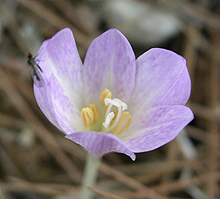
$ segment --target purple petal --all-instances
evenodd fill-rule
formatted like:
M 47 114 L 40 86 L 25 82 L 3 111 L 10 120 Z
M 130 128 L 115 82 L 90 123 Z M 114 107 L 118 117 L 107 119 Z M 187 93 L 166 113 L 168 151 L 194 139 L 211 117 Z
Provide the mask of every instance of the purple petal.
M 49 121 L 59 129 L 60 129 L 60 127 L 57 121 L 55 115 L 54 117 L 54 112 L 53 108 L 51 108 L 52 106 L 49 93 L 49 87 L 48 82 L 44 82 L 44 86 L 43 87 L 39 87 L 34 84 L 34 94 L 37 102 L 40 108 L 44 114 L 49 120 Z M 39 50 L 38 55 L 45 49 L 48 43 L 48 39 L 47 41 L 43 42 Z M 41 76 L 41 78 L 45 79 L 45 73 L 42 73 Z M 37 58 L 34 60 L 38 63 L 39 63 L 39 59 Z
M 64 89 L 66 94 L 70 99 L 71 101 L 75 103 L 74 105 L 78 107 L 83 107 L 82 96 L 82 84 L 82 63 L 78 53 L 73 35 L 70 29 L 66 28 L 60 31 L 56 34 L 50 39 L 44 42 L 36 58 L 38 64 L 43 71 L 42 76 L 46 85 L 50 80 L 51 76 L 53 74 L 60 83 Z M 42 111 L 47 112 L 44 110 L 46 105 L 39 104 L 39 106 L 44 108 Z M 41 100 L 37 100 L 40 104 L 45 102 Z M 49 105 L 48 103 L 46 109 L 50 109 Z M 38 89 L 35 88 L 35 92 L 41 92 L 36 90 Z M 46 89 L 44 93 L 48 92 Z M 36 95 L 36 98 L 40 96 Z
M 148 51 L 139 57 L 136 62 L 137 66 L 136 85 L 135 89 L 132 95 L 131 103 L 130 108 L 132 108 L 131 112 L 135 113 L 139 109 L 143 109 L 150 108 L 154 106 L 165 105 L 179 105 L 177 104 L 185 105 L 189 98 L 191 89 L 191 84 L 189 75 L 187 69 L 185 59 L 175 53 L 168 50 L 155 48 Z
M 84 87 L 86 102 L 87 104 L 92 103 L 99 101 L 99 96 L 103 89 L 108 88 L 113 93 L 113 97 L 119 98 L 125 102 L 129 99 L 134 87 L 135 79 L 135 56 L 131 47 L 129 43 L 122 33 L 115 29 L 110 29 L 94 40 L 91 44 L 89 48 L 85 58 L 83 75 L 84 75 Z
M 172 106 L 163 106 L 155 107 L 152 109 L 145 112 L 140 116 L 135 118 L 132 125 L 127 132 L 124 132 L 124 136 L 126 140 L 125 143 L 131 151 L 136 152 L 144 152 L 152 150 L 157 148 L 167 143 L 175 138 L 178 134 L 193 118 L 193 113 L 188 107 L 180 105 L 174 105 Z
M 59 125 L 66 134 L 68 134 L 72 133 L 76 131 L 75 129 L 85 129 L 82 125 L 82 123 L 80 115 L 80 110 L 74 105 L 75 103 L 71 101 L 66 93 L 65 89 L 62 86 L 58 81 L 55 76 L 51 75 L 50 86 L 50 92 L 52 108 L 53 108 L 55 117 L 59 124 Z
M 89 151 L 92 155 L 98 158 L 102 156 L 107 153 L 112 152 L 116 152 L 123 153 L 131 157 L 132 160 L 135 160 L 136 157 L 134 153 L 128 149 L 124 143 L 117 137 L 111 134 L 107 134 L 96 132 L 76 132 L 78 133 L 73 133 L 65 136 L 67 138 L 79 144 Z
M 52 105 L 49 93 L 49 88 L 48 84 L 45 84 L 44 87 L 42 87 L 40 88 L 35 85 L 34 86 L 34 94 L 37 102 L 40 108 L 44 114 L 49 120 L 49 121 L 59 129 L 61 129 L 57 120 L 55 116 L 54 111 L 52 107 Z

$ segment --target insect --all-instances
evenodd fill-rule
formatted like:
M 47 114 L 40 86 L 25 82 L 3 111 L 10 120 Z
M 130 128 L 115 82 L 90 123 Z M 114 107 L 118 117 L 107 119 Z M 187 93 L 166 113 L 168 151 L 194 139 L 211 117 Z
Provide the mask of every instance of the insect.
M 30 68 L 30 72 L 35 85 L 38 87 L 43 87 L 44 85 L 44 81 L 41 75 L 42 72 L 43 74 L 43 71 L 40 66 L 36 63 L 35 57 L 32 57 L 34 56 L 30 53 L 28 54 L 28 58 L 27 62 Z

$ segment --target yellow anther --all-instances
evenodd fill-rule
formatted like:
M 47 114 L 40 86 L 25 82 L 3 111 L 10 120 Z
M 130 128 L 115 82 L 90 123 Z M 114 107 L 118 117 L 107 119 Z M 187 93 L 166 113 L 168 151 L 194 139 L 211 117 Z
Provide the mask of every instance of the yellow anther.
M 100 104 L 103 106 L 105 106 L 104 99 L 107 98 L 111 98 L 112 97 L 112 93 L 108 90 L 110 89 L 104 89 L 100 95 Z
M 114 133 L 118 135 L 124 132 L 126 129 L 130 127 L 132 120 L 132 118 L 129 112 L 122 112 L 122 113 L 118 122 L 114 129 L 113 128 L 113 133 Z
M 96 104 L 90 104 L 89 107 L 93 112 L 94 117 L 93 120 L 93 124 L 97 124 L 97 121 L 98 123 L 100 113 L 99 112 L 98 105 Z
M 81 116 L 83 124 L 86 128 L 90 128 L 89 127 L 93 122 L 94 118 L 94 114 L 92 110 L 90 109 L 92 108 L 86 107 L 88 108 L 83 108 L 81 111 Z

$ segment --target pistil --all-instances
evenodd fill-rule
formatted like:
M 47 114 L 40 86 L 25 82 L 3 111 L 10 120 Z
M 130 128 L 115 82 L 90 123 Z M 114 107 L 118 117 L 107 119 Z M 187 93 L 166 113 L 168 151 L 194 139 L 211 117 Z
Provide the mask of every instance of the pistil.
M 112 112 L 108 113 L 108 115 L 106 117 L 106 119 L 104 123 L 103 121 L 103 126 L 106 128 L 108 128 L 111 122 L 114 117 L 114 113 Z
M 106 120 L 109 113 L 112 108 L 113 105 L 117 107 L 118 113 L 116 117 L 115 121 L 113 125 L 109 127 L 107 127 L 108 128 L 107 131 L 111 131 L 117 124 L 121 115 L 122 111 L 122 107 L 117 98 L 115 101 L 113 98 L 113 100 L 109 98 L 106 98 L 104 99 L 105 105 L 108 105 L 108 108 L 106 112 Z M 105 126 L 104 127 L 106 128 Z

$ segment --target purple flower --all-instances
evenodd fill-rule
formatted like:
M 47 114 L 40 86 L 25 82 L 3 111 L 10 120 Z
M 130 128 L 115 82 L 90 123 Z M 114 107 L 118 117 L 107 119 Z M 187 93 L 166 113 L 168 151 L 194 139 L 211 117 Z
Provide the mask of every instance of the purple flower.
M 193 113 L 188 107 L 184 106 L 189 99 L 191 87 L 190 79 L 184 58 L 168 50 L 156 48 L 150 50 L 143 54 L 136 60 L 131 46 L 123 34 L 115 29 L 110 29 L 95 39 L 90 45 L 83 65 L 79 56 L 73 35 L 70 29 L 66 28 L 57 33 L 56 35 L 42 44 L 37 57 L 38 63 L 43 70 L 42 77 L 45 83 L 43 87 L 34 86 L 35 96 L 40 108 L 46 116 L 57 128 L 66 133 L 67 138 L 79 144 L 85 148 L 97 158 L 105 154 L 113 151 L 126 154 L 135 160 L 135 153 L 144 152 L 156 149 L 174 139 L 177 135 L 193 118 Z

